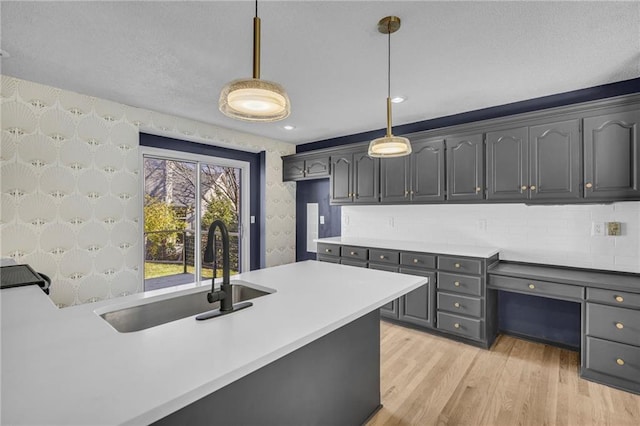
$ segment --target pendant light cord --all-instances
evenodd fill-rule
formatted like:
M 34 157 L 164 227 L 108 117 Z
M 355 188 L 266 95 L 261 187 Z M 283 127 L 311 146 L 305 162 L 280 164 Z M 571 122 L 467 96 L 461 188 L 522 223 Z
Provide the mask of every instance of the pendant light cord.
M 388 96 L 390 99 L 390 85 L 391 65 L 391 23 L 389 20 L 388 27 Z
M 255 3 L 255 17 L 258 17 L 258 0 L 256 0 Z

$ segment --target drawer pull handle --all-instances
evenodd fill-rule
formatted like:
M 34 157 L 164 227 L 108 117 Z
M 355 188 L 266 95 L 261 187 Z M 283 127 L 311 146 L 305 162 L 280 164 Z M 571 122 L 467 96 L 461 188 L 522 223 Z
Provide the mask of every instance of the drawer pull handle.
M 455 302 L 454 305 L 454 307 L 459 308 L 460 308 L 460 304 L 457 302 Z
M 623 329 L 624 327 L 623 323 L 619 322 L 618 321 L 615 325 L 617 329 Z
M 623 359 L 619 358 L 616 361 L 617 364 L 621 366 L 623 366 L 625 363 Z
M 455 281 L 457 282 L 454 282 L 454 286 L 459 287 L 460 286 L 460 282 L 459 281 Z
M 620 303 L 622 303 L 624 300 L 625 299 L 621 296 L 615 296 L 615 300 Z
M 380 255 L 380 259 L 385 259 L 385 256 L 384 255 Z
M 458 329 L 460 328 L 460 324 L 459 323 L 455 323 L 454 326 L 454 328 Z
M 455 268 L 460 268 L 461 266 L 461 264 L 460 263 L 456 263 L 454 264 Z
M 417 263 L 420 261 L 417 259 L 413 259 L 413 263 Z
M 354 256 L 352 255 L 356 255 L 356 252 L 352 251 L 351 250 L 350 255 Z
M 527 286 L 531 289 L 535 289 L 535 285 L 534 284 L 530 284 Z

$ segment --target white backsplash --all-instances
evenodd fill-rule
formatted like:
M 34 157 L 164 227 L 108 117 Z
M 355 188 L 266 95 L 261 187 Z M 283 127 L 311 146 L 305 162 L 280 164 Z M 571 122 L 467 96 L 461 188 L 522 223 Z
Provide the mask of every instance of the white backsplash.
M 529 206 L 522 204 L 488 204 L 361 206 L 342 206 L 342 236 L 403 240 L 431 241 L 435 243 L 495 247 L 500 249 L 500 259 L 630 272 L 640 272 L 640 202 L 622 202 L 604 205 L 581 205 Z M 622 236 L 591 236 L 592 222 L 614 222 L 622 222 Z

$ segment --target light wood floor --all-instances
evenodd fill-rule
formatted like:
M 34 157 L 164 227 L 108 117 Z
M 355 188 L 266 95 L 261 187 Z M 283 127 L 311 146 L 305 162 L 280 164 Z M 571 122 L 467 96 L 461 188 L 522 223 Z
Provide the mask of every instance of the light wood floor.
M 568 425 L 572 426 L 595 425 L 640 425 L 640 396 L 617 390 L 579 378 L 579 353 L 501 335 L 490 351 L 484 350 L 418 331 L 382 322 L 381 329 L 381 393 L 383 408 L 369 421 L 368 426 L 389 425 Z

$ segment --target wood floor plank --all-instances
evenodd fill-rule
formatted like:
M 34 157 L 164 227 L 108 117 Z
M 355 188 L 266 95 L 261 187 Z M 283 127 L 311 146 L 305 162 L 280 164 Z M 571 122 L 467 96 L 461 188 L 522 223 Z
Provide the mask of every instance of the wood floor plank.
M 568 350 L 500 335 L 491 350 L 484 350 L 419 331 L 388 323 L 381 322 L 381 391 L 383 407 L 367 424 L 371 426 L 485 425 L 490 426 L 534 425 L 583 426 L 589 425 L 634 426 L 640 425 L 640 396 L 584 380 L 579 377 L 580 354 Z

